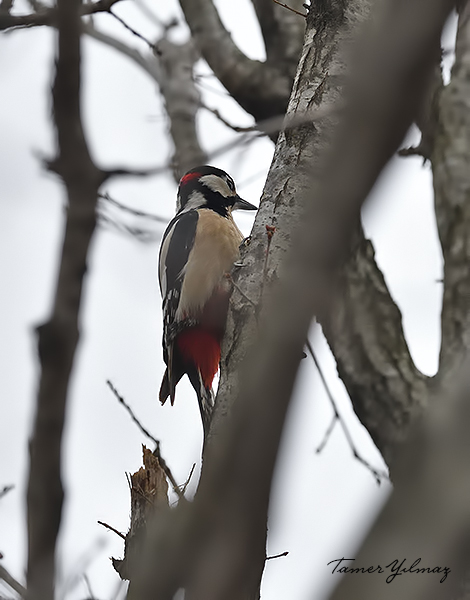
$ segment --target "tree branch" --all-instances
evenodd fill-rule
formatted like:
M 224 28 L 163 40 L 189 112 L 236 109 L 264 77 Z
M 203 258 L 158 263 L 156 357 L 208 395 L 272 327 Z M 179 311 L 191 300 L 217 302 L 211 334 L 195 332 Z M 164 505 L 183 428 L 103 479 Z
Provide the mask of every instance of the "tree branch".
M 180 500 L 184 500 L 184 492 L 182 492 L 175 479 L 170 468 L 161 455 L 160 446 L 160 441 L 155 438 L 140 422 L 131 408 L 113 385 L 111 381 L 107 380 L 107 384 L 114 395 L 128 413 L 133 421 L 144 435 L 150 439 L 155 444 L 155 448 L 153 454 L 158 460 L 160 466 L 163 470 L 166 476 L 172 485 L 174 491 Z
M 120 40 L 95 28 L 91 22 L 82 23 L 82 29 L 85 34 L 113 48 L 129 58 L 139 66 L 158 84 L 159 84 L 161 77 L 161 73 L 158 61 L 155 57 L 145 57 L 136 49 L 129 46 Z
M 220 81 L 239 104 L 257 120 L 261 120 L 284 113 L 288 102 L 292 79 L 273 66 L 250 59 L 239 50 L 222 23 L 212 0 L 180 0 L 180 4 L 192 33 L 194 39 L 202 55 Z
M 470 545 L 470 482 L 468 466 L 470 458 L 470 406 L 468 369 L 470 365 L 466 362 L 466 374 L 459 372 L 451 393 L 440 393 L 429 406 L 422 419 L 415 423 L 407 440 L 398 450 L 395 462 L 394 490 L 391 497 L 355 558 L 355 562 L 347 564 L 355 568 L 374 566 L 390 557 L 390 562 L 396 560 L 397 570 L 409 569 L 415 561 L 414 571 L 406 572 L 387 584 L 385 578 L 393 573 L 389 567 L 387 574 L 366 576 L 346 575 L 332 595 L 330 600 L 349 600 L 354 597 L 363 600 L 394 600 L 398 597 L 404 600 L 448 600 L 457 598 L 460 585 L 468 565 L 468 549 Z M 418 568 L 427 568 L 432 571 L 416 576 Z
M 345 421 L 341 415 L 337 407 L 333 396 L 330 390 L 318 360 L 311 344 L 307 339 L 307 348 L 313 360 L 326 393 L 334 412 L 334 417 L 325 435 L 323 442 L 317 449 L 317 453 L 321 452 L 328 439 L 331 434 L 335 423 L 339 422 L 354 458 L 364 466 L 374 477 L 379 486 L 384 479 L 389 480 L 388 475 L 385 471 L 376 468 L 361 456 L 354 443 L 353 438 Z
M 14 489 L 14 485 L 7 485 L 0 489 L 0 499 L 13 489 Z
M 406 437 L 412 414 L 423 409 L 427 401 L 427 378 L 418 371 L 413 362 L 403 332 L 401 314 L 390 294 L 383 276 L 375 261 L 374 250 L 371 242 L 365 239 L 362 228 L 357 226 L 353 248 L 353 253 L 342 271 L 333 302 L 326 313 L 318 316 L 325 335 L 337 362 L 338 372 L 346 387 L 357 415 L 368 431 L 389 466 L 396 446 Z
M 167 218 L 142 211 L 133 209 L 129 207 L 114 199 L 107 193 L 100 193 L 99 198 L 104 200 L 110 204 L 122 210 L 135 216 L 158 222 L 166 225 L 169 222 Z
M 0 5 L 0 13 L 6 13 L 8 14 L 13 6 L 13 0 L 1 0 Z
M 25 15 L 12 15 L 8 13 L 0 12 L 0 30 L 23 27 L 48 26 L 52 26 L 56 27 L 59 19 L 59 10 L 55 7 L 41 7 L 41 9 L 33 13 Z M 79 16 L 83 16 L 95 14 L 101 12 L 109 12 L 111 7 L 121 0 L 100 0 L 96 2 L 81 4 L 79 11 Z
M 0 567 L 0 580 L 2 580 L 12 589 L 19 594 L 22 598 L 26 600 L 27 594 L 26 588 L 17 581 L 1 564 Z
M 160 62 L 163 75 L 160 84 L 160 90 L 164 100 L 165 106 L 170 122 L 170 132 L 174 145 L 175 150 L 172 160 L 174 178 L 178 182 L 185 172 L 198 165 L 208 163 L 208 158 L 200 144 L 197 132 L 196 121 L 197 113 L 201 104 L 201 96 L 193 77 L 194 65 L 199 59 L 199 54 L 191 40 L 181 45 L 175 44 L 165 37 L 158 42 L 158 48 L 160 52 Z
M 155 45 L 158 50 L 158 56 L 152 55 L 145 57 L 137 50 L 112 37 L 97 30 L 90 24 L 84 24 L 84 31 L 92 37 L 114 48 L 135 62 L 145 70 L 158 85 L 163 98 L 170 125 L 170 131 L 175 149 L 175 153 L 169 166 L 173 171 L 174 177 L 177 183 L 184 173 L 199 164 L 206 164 L 208 159 L 199 142 L 196 125 L 196 118 L 201 102 L 200 94 L 194 82 L 193 75 L 194 64 L 199 57 L 191 41 L 181 45 L 175 44 L 163 36 Z
M 295 74 L 302 48 L 305 29 L 305 20 L 295 14 L 290 14 L 271 0 L 252 0 L 264 40 L 266 50 L 267 62 L 271 64 L 276 65 L 293 79 Z M 304 0 L 289 0 L 293 8 L 306 14 L 302 4 Z
M 470 349 L 470 272 L 468 266 L 470 262 L 470 205 L 469 201 L 470 179 L 469 157 L 470 151 L 470 113 L 468 109 L 468 100 L 470 93 L 470 6 L 468 1 L 460 13 L 456 47 L 456 57 L 451 80 L 442 93 L 440 101 L 439 126 L 432 158 L 437 226 L 444 260 L 444 285 L 443 304 L 441 316 L 442 336 L 439 365 L 437 380 L 441 386 L 447 387 L 455 381 L 455 376 L 465 355 Z
M 69 379 L 79 335 L 78 328 L 78 315 L 89 244 L 95 227 L 95 209 L 98 190 L 104 174 L 95 167 L 90 157 L 83 132 L 80 115 L 80 13 L 82 4 L 80 0 L 58 0 L 56 12 L 58 35 L 58 47 L 55 79 L 53 89 L 53 111 L 56 128 L 59 152 L 55 165 L 65 184 L 68 198 L 67 218 L 53 309 L 49 321 L 38 328 L 38 349 L 41 371 L 36 410 L 30 447 L 30 463 L 27 496 L 28 534 L 28 562 L 27 583 L 29 600 L 49 600 L 53 597 L 55 581 L 54 557 L 61 518 L 63 495 L 61 479 L 61 446 Z

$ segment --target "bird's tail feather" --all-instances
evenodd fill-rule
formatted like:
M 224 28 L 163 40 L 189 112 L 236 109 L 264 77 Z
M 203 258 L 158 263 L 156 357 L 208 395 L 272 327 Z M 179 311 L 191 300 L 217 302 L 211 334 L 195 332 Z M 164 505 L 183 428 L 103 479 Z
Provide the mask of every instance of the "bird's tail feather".
M 185 372 L 176 372 L 172 371 L 172 377 L 169 376 L 169 369 L 167 368 L 164 374 L 160 389 L 159 395 L 159 399 L 162 405 L 166 402 L 167 398 L 170 397 L 171 405 L 175 404 L 174 403 L 175 391 L 176 386 Z
M 187 372 L 192 385 L 196 392 L 203 426 L 204 436 L 205 440 L 209 432 L 214 406 L 215 397 L 211 386 L 206 387 L 204 384 L 203 377 L 198 369 L 192 369 Z

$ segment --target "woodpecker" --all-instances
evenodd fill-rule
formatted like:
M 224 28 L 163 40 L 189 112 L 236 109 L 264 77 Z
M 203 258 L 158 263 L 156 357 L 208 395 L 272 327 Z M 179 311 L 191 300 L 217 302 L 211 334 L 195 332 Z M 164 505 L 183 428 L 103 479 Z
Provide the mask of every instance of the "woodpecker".
M 193 168 L 180 179 L 177 197 L 177 213 L 168 226 L 163 236 L 159 257 L 159 281 L 163 305 L 163 357 L 167 366 L 159 393 L 160 402 L 164 404 L 169 396 L 173 406 L 176 385 L 186 373 L 197 395 L 205 437 L 209 428 L 213 405 L 212 383 L 219 367 L 221 342 L 224 336 L 231 286 L 227 276 L 239 256 L 239 247 L 243 240 L 243 236 L 233 220 L 232 211 L 237 209 L 257 210 L 257 207 L 238 196 L 233 179 L 223 170 L 208 165 Z

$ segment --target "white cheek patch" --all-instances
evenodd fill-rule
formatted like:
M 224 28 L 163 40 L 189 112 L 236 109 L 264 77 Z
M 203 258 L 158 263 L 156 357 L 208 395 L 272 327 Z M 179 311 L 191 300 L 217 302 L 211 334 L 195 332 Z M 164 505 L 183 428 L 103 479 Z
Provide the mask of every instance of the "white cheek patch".
M 231 191 L 226 182 L 221 177 L 211 174 L 205 175 L 200 178 L 199 181 L 208 187 L 212 191 L 220 194 L 224 197 L 227 197 L 236 195 L 235 192 Z

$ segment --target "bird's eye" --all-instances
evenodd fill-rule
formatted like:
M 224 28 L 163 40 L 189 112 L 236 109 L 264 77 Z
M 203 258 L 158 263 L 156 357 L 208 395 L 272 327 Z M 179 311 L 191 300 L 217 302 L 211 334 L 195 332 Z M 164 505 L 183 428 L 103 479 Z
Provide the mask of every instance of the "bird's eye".
M 234 182 L 231 178 L 227 178 L 226 182 L 230 190 L 233 192 L 235 191 L 235 186 Z

